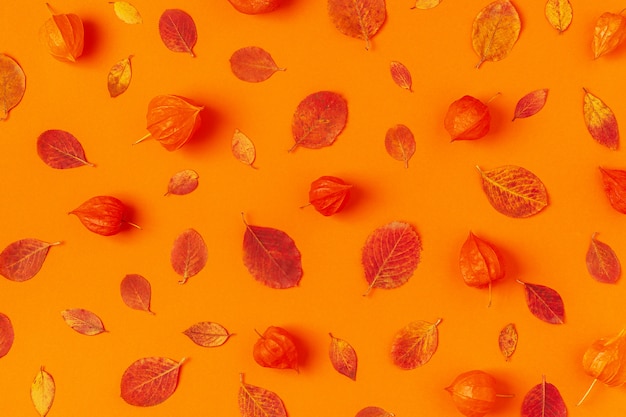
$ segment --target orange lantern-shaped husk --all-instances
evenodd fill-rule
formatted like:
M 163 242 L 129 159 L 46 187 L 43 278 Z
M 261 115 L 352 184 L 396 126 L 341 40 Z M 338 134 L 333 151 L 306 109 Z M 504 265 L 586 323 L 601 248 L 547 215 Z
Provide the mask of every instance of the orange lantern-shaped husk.
M 201 125 L 201 120 L 200 113 L 204 107 L 195 105 L 185 98 L 173 95 L 160 95 L 153 98 L 148 105 L 147 120 L 147 129 L 150 133 L 136 142 L 138 143 L 151 137 L 156 140 L 169 151 L 173 151 L 183 146 L 193 135 Z
M 477 370 L 472 370 L 461 374 L 457 376 L 449 387 L 445 388 L 452 396 L 455 405 L 460 412 L 467 417 L 481 417 L 488 413 L 494 408 L 497 395 L 496 390 L 496 381 L 491 375 L 483 371 Z
M 275 326 L 269 326 L 266 330 L 260 337 L 253 347 L 253 358 L 258 364 L 264 367 L 279 369 L 291 369 L 298 370 L 298 353 L 292 335 L 282 328 Z
M 52 56 L 60 61 L 69 62 L 75 62 L 82 54 L 84 46 L 84 30 L 82 21 L 79 16 L 72 14 L 56 14 L 49 5 L 47 5 L 52 15 L 44 24 L 40 30 L 40 38 Z

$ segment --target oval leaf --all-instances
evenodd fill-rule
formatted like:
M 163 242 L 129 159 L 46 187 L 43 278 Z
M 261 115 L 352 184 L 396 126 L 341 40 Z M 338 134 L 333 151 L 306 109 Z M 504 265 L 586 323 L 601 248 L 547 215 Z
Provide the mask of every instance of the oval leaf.
M 594 232 L 586 255 L 586 266 L 591 276 L 598 281 L 604 283 L 609 283 L 614 284 L 619 280 L 621 273 L 621 266 L 617 255 L 609 245 L 596 239 L 596 235 Z
M 400 62 L 396 61 L 392 61 L 390 64 L 390 68 L 391 76 L 394 82 L 400 87 L 404 89 L 408 90 L 412 92 L 412 77 L 410 72 L 406 66 Z
M 404 222 L 395 221 L 376 229 L 368 237 L 362 250 L 362 263 L 365 273 L 365 277 L 369 285 L 367 293 L 374 288 L 392 289 L 405 284 L 413 274 L 420 260 L 421 248 L 421 240 L 417 232 L 412 225 Z
M 594 60 L 616 49 L 621 43 L 626 33 L 626 18 L 619 14 L 608 12 L 604 12 L 597 20 L 595 24 L 592 45 Z
M 49 374 L 42 366 L 40 370 L 37 374 L 32 382 L 30 391 L 31 399 L 36 410 L 41 417 L 45 417 L 51 409 L 55 395 L 55 382 L 51 374 Z
M 403 161 L 405 168 L 408 168 L 408 162 L 414 154 L 416 149 L 416 145 L 414 136 L 411 130 L 404 125 L 399 124 L 387 130 L 385 138 L 385 147 L 388 154 L 393 158 L 400 161 Z
M 383 24 L 386 18 L 386 9 L 385 0 L 328 0 L 328 14 L 331 21 L 339 31 L 345 35 L 366 41 L 366 49 L 370 49 L 370 40 L 378 31 Z
M 284 68 L 279 68 L 269 53 L 260 47 L 252 46 L 239 49 L 233 53 L 230 59 L 231 70 L 234 75 L 241 80 L 249 82 L 259 82 L 264 81 L 271 77 L 276 71 L 284 71 Z
M 238 402 L 240 413 L 242 417 L 288 417 L 283 403 L 279 396 L 275 393 L 264 388 L 248 384 L 243 382 L 243 377 L 240 375 L 240 386 L 238 394 Z
M 117 97 L 126 91 L 130 84 L 132 76 L 131 60 L 132 56 L 130 56 L 115 63 L 110 69 L 107 80 L 107 85 L 109 93 L 111 97 Z
M 127 274 L 122 280 L 120 284 L 120 292 L 123 302 L 129 307 L 133 309 L 153 313 L 150 309 L 151 297 L 151 285 L 149 281 L 142 276 L 137 274 Z
M 61 312 L 62 317 L 68 326 L 77 332 L 84 335 L 90 336 L 99 334 L 105 332 L 104 326 L 100 318 L 93 312 L 83 309 L 66 309 Z
M 545 186 L 537 176 L 524 168 L 518 166 L 508 165 L 485 171 L 479 169 L 482 179 L 482 186 L 486 196 L 491 205 L 498 211 L 507 216 L 515 218 L 522 218 L 531 216 L 543 210 L 548 204 L 548 195 Z
M 192 58 L 196 56 L 192 50 L 197 40 L 197 32 L 194 20 L 191 16 L 182 10 L 178 9 L 169 9 L 164 11 L 159 20 L 159 31 L 161 39 L 167 48 L 175 52 L 185 52 L 191 54 Z
M 217 347 L 223 345 L 232 335 L 220 324 L 212 322 L 200 322 L 191 326 L 182 333 L 188 337 L 196 344 L 203 347 Z
M 173 151 L 183 146 L 201 126 L 201 120 L 200 113 L 205 107 L 195 105 L 185 98 L 173 95 L 160 95 L 153 98 L 148 105 L 147 120 L 147 129 L 150 133 L 134 143 L 136 144 L 151 137 L 156 140 L 169 151 Z
M 532 314 L 541 320 L 551 324 L 563 324 L 565 319 L 564 312 L 564 305 L 561 297 L 559 293 L 553 289 L 542 285 L 526 283 L 518 280 L 525 288 L 525 297 L 527 305 Z
M 564 401 L 557 387 L 550 383 L 547 383 L 544 375 L 541 382 L 528 391 L 523 400 L 521 408 L 521 417 L 567 417 L 567 409 Z
M 34 277 L 40 270 L 47 256 L 50 246 L 60 245 L 60 242 L 48 243 L 37 239 L 27 238 L 9 244 L 0 254 L 0 275 L 12 281 L 20 282 L 28 280 Z
M 355 417 L 393 417 L 396 415 L 395 414 L 388 412 L 382 408 L 373 406 L 369 406 L 362 409 L 357 413 Z
M 518 333 L 515 324 L 509 323 L 501 330 L 499 336 L 498 340 L 499 348 L 504 357 L 507 362 L 515 352 L 518 340 Z
M 613 150 L 617 150 L 619 143 L 619 131 L 616 117 L 610 108 L 599 98 L 590 93 L 585 89 L 583 104 L 583 111 L 585 123 L 590 134 L 598 143 Z
M 116 15 L 122 22 L 129 24 L 139 24 L 143 22 L 143 20 L 138 10 L 131 4 L 125 1 L 114 1 L 113 4 L 113 8 Z
M 256 149 L 254 144 L 250 138 L 239 130 L 240 129 L 235 129 L 231 142 L 231 148 L 232 152 L 236 159 L 243 163 L 247 165 L 252 166 L 256 158 Z
M 42 161 L 52 168 L 59 169 L 63 169 L 74 168 L 86 165 L 95 166 L 87 161 L 83 147 L 80 143 L 71 133 L 61 130 L 47 130 L 38 137 L 37 144 L 37 152 Z
M 518 118 L 524 118 L 529 117 L 539 112 L 544 106 L 546 102 L 549 89 L 540 89 L 531 92 L 527 94 L 519 100 L 516 106 L 514 114 L 513 121 Z
M 441 0 L 417 0 L 412 8 L 418 9 L 425 10 L 433 8 L 437 6 L 441 3 Z
M 626 214 L 626 170 L 608 169 L 600 167 L 602 179 L 603 188 L 607 196 L 612 207 L 620 213 Z
M 346 125 L 348 108 L 345 99 L 336 93 L 328 91 L 320 91 L 310 95 L 300 102 L 293 116 L 292 123 L 292 132 L 295 142 L 290 151 L 294 150 L 297 146 L 313 149 L 329 146 L 335 141 Z
M 0 359 L 9 353 L 14 341 L 14 330 L 11 322 L 8 316 L 0 312 Z
M 177 387 L 180 368 L 186 359 L 183 359 L 179 362 L 163 357 L 148 357 L 137 360 L 126 369 L 121 378 L 121 396 L 128 403 L 132 405 L 145 407 L 160 404 L 171 396 L 175 391 Z
M 406 370 L 417 368 L 427 363 L 436 351 L 438 346 L 438 324 L 442 321 L 439 318 L 435 323 L 431 323 L 424 321 L 416 321 L 412 322 L 397 332 L 392 343 L 391 354 L 392 359 L 395 365 Z
M 0 120 L 6 120 L 10 110 L 19 104 L 24 94 L 26 86 L 26 78 L 22 68 L 14 59 L 4 54 L 0 53 Z
M 196 171 L 188 169 L 177 172 L 171 177 L 168 184 L 168 190 L 166 195 L 172 194 L 177 195 L 185 195 L 190 193 L 194 191 L 198 186 L 198 182 L 199 176 Z
M 181 276 L 180 284 L 184 284 L 188 278 L 192 277 L 199 273 L 205 266 L 208 258 L 208 252 L 207 247 L 201 235 L 195 230 L 190 228 L 182 232 L 175 240 L 171 252 L 171 264 L 175 272 Z
M 547 0 L 545 7 L 545 15 L 549 23 L 560 33 L 564 32 L 568 28 L 572 21 L 573 17 L 573 10 L 569 0 Z
M 329 356 L 331 363 L 336 371 L 343 375 L 344 375 L 353 380 L 356 380 L 356 376 L 358 361 L 356 352 L 352 346 L 346 341 L 335 337 L 329 333 L 331 340 L 329 348 Z
M 473 22 L 472 33 L 472 41 L 473 49 L 479 57 L 479 61 L 476 65 L 477 69 L 485 61 L 498 61 L 506 57 L 509 53 L 518 39 L 521 28 L 521 23 L 519 15 L 516 9 L 509 0 L 496 0 L 488 5 L 480 11 Z

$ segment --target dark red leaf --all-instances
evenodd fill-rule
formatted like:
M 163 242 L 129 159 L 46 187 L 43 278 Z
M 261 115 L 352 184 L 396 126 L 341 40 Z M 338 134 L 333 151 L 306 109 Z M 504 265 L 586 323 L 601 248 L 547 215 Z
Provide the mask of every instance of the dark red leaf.
M 406 66 L 400 62 L 396 61 L 392 61 L 390 64 L 390 70 L 391 76 L 393 80 L 398 86 L 412 92 L 412 77 L 410 72 Z
M 29 238 L 13 242 L 6 247 L 0 254 L 0 275 L 12 281 L 20 282 L 28 280 L 34 277 L 40 270 L 47 256 L 50 247 L 61 244 L 59 242 L 49 243 L 41 241 L 37 239 Z
M 180 368 L 186 359 L 177 362 L 169 358 L 159 357 L 148 357 L 137 360 L 126 369 L 121 378 L 121 396 L 127 403 L 137 406 L 153 406 L 161 403 L 171 396 L 175 391 L 177 387 Z
M 191 16 L 185 12 L 179 9 L 169 9 L 164 11 L 159 20 L 159 32 L 162 40 L 167 48 L 175 52 L 185 52 L 190 53 L 193 58 L 195 55 L 192 50 L 196 43 L 197 39 L 197 32 L 195 23 Z
M 8 316 L 0 312 L 0 358 L 4 357 L 10 350 L 13 344 L 14 340 L 14 330 L 11 322 Z
M 521 408 L 521 417 L 567 417 L 567 409 L 564 401 L 557 387 L 550 383 L 547 383 L 544 375 L 541 383 L 535 386 L 525 395 Z
M 526 118 L 531 116 L 535 114 L 541 110 L 544 106 L 546 102 L 549 89 L 540 89 L 531 92 L 522 97 L 518 102 L 515 109 L 514 114 L 513 121 L 518 118 Z
M 171 252 L 170 260 L 174 271 L 182 277 L 179 283 L 184 284 L 188 278 L 192 277 L 199 273 L 205 266 L 208 258 L 208 251 L 205 243 L 201 235 L 195 230 L 190 228 L 182 232 L 175 240 Z
M 526 283 L 518 280 L 518 282 L 524 285 L 526 302 L 531 313 L 541 320 L 551 324 L 563 324 L 565 319 L 564 312 L 564 305 L 560 294 L 553 289 L 542 285 Z
M 56 169 L 65 169 L 78 167 L 86 165 L 94 166 L 92 163 L 88 162 L 81 144 L 73 135 L 68 132 L 61 130 L 47 130 L 38 137 L 37 144 L 37 151 L 40 158 L 49 166 Z
M 620 213 L 626 214 L 626 170 L 610 169 L 600 167 L 602 178 L 603 188 L 607 196 L 612 207 Z
M 307 148 L 315 149 L 332 145 L 345 126 L 347 119 L 348 109 L 346 100 L 338 94 L 330 91 L 320 91 L 310 95 L 300 102 L 293 116 L 292 123 L 292 131 L 295 143 L 290 151 L 299 146 Z

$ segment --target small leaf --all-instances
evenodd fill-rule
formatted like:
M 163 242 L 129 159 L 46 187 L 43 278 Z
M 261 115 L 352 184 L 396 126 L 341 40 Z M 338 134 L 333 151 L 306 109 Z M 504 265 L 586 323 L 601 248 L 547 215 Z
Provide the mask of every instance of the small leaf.
M 194 191 L 198 186 L 198 182 L 199 176 L 196 171 L 188 169 L 177 172 L 170 179 L 168 185 L 168 190 L 165 195 L 173 194 L 176 195 L 185 195 L 190 193 Z
M 204 321 L 196 323 L 188 328 L 183 333 L 188 337 L 196 344 L 203 347 L 217 347 L 223 345 L 232 335 L 221 325 L 217 323 Z
M 432 357 L 436 351 L 438 346 L 438 324 L 442 321 L 439 319 L 434 323 L 423 321 L 416 321 L 412 322 L 397 332 L 392 343 L 391 356 L 394 364 L 402 369 L 413 369 L 421 366 L 427 363 Z
M 153 406 L 161 403 L 170 397 L 175 391 L 177 387 L 180 368 L 186 359 L 183 359 L 179 362 L 163 357 L 147 357 L 138 360 L 131 364 L 124 372 L 121 379 L 121 396 L 128 404 L 142 407 Z
M 71 133 L 61 130 L 47 130 L 38 137 L 37 144 L 37 152 L 42 161 L 52 168 L 59 169 L 64 169 L 80 167 L 86 165 L 94 167 L 94 165 L 87 161 L 83 147 L 80 143 Z
M 564 401 L 557 387 L 550 383 L 546 382 L 545 375 L 542 375 L 542 382 L 538 384 L 528 391 L 523 400 L 521 408 L 521 417 L 567 417 L 567 409 Z
M 61 244 L 59 242 L 49 243 L 36 239 L 28 238 L 13 242 L 6 247 L 0 254 L 0 275 L 12 281 L 20 282 L 28 280 L 34 277 L 40 270 L 47 256 L 50 247 Z
M 509 54 L 517 40 L 521 29 L 521 23 L 519 15 L 513 4 L 508 0 L 496 0 L 485 7 L 480 11 L 473 22 L 472 33 L 472 41 L 473 49 L 480 58 L 475 68 L 479 68 L 484 61 L 498 61 L 504 58 Z
M 49 374 L 42 366 L 40 370 L 37 374 L 32 382 L 30 391 L 31 399 L 36 410 L 41 417 L 45 417 L 51 409 L 55 395 L 55 382 L 51 374 Z
M 337 177 L 329 176 L 322 176 L 311 183 L 309 194 L 309 203 L 320 213 L 325 216 L 330 216 L 342 211 L 345 206 L 349 201 L 351 192 L 352 185 Z
M 184 52 L 188 53 L 193 57 L 195 57 L 193 49 L 197 41 L 197 30 L 193 18 L 188 14 L 182 10 L 178 9 L 169 9 L 164 11 L 159 20 L 159 31 L 161 39 L 167 48 L 175 52 Z
M 591 241 L 586 256 L 586 266 L 591 276 L 598 281 L 604 283 L 609 283 L 614 284 L 619 280 L 621 273 L 621 266 L 617 255 L 609 245 L 596 239 L 596 232 L 591 236 Z
M 232 152 L 236 159 L 243 163 L 252 167 L 254 162 L 256 158 L 256 149 L 252 140 L 238 129 L 235 129 L 231 142 L 231 148 Z
M 373 406 L 369 406 L 362 409 L 357 413 L 355 417 L 393 417 L 396 415 L 395 414 L 388 412 L 382 408 Z
M 278 67 L 269 53 L 260 47 L 252 46 L 239 49 L 231 55 L 230 60 L 231 70 L 235 76 L 241 80 L 254 83 L 264 81 L 271 77 L 276 71 L 283 71 L 286 69 Z
M 542 285 L 526 283 L 518 280 L 517 282 L 522 284 L 525 289 L 525 297 L 528 308 L 533 315 L 543 321 L 552 324 L 563 324 L 565 319 L 564 312 L 564 306 L 563 301 L 559 293 L 553 289 Z
M 279 396 L 275 393 L 264 388 L 244 383 L 242 374 L 240 376 L 240 386 L 238 394 L 238 402 L 240 413 L 242 417 L 288 417 L 283 403 Z
M 126 91 L 130 84 L 132 76 L 131 60 L 132 56 L 130 56 L 115 63 L 111 68 L 108 75 L 107 84 L 109 93 L 111 97 L 117 97 Z
M 626 170 L 610 169 L 600 167 L 603 188 L 607 196 L 612 207 L 620 213 L 626 214 Z
M 390 70 L 391 76 L 394 82 L 400 87 L 407 90 L 412 92 L 412 77 L 410 72 L 406 66 L 400 62 L 396 61 L 391 61 L 390 66 Z
M 82 55 L 84 47 L 84 28 L 83 23 L 79 16 L 75 14 L 59 14 L 54 12 L 48 3 L 47 6 L 52 15 L 44 24 L 40 29 L 39 34 L 40 40 L 46 47 L 49 53 L 56 59 L 63 62 L 73 63 Z
M 419 263 L 422 247 L 420 238 L 414 227 L 408 223 L 397 221 L 393 221 L 373 231 L 368 237 L 363 247 L 361 259 L 366 279 L 369 284 L 366 294 L 374 288 L 392 289 L 405 284 L 413 274 Z
M 104 236 L 108 236 L 116 234 L 120 232 L 125 224 L 138 228 L 138 226 L 132 223 L 127 220 L 129 209 L 118 199 L 111 196 L 95 196 L 85 201 L 78 207 L 68 213 L 77 216 L 82 224 L 91 232 Z
M 518 340 L 518 333 L 516 327 L 514 323 L 509 323 L 501 330 L 499 336 L 498 340 L 499 348 L 504 357 L 506 361 L 509 361 L 511 357 L 515 352 Z
M 564 32 L 571 24 L 573 17 L 573 11 L 572 6 L 569 0 L 547 0 L 545 7 L 545 15 L 549 23 L 560 33 Z
M 437 6 L 441 3 L 442 0 L 416 0 L 415 5 L 411 8 L 425 10 L 431 9 Z
M 514 114 L 513 121 L 518 118 L 524 118 L 532 116 L 539 112 L 544 106 L 546 102 L 548 94 L 549 89 L 540 89 L 531 92 L 522 97 L 518 102 L 516 106 Z
M 26 78 L 23 70 L 19 64 L 12 58 L 7 55 L 0 53 L 0 120 L 6 120 L 10 110 L 18 105 L 23 97 L 26 87 Z
M 548 204 L 548 195 L 545 186 L 537 176 L 524 168 L 518 166 L 508 165 L 503 166 L 487 171 L 483 171 L 478 168 L 481 175 L 483 191 L 491 205 L 498 211 L 507 216 L 515 218 L 522 218 L 529 217 L 543 210 Z
M 77 332 L 81 334 L 89 336 L 101 334 L 101 333 L 105 332 L 104 326 L 100 318 L 93 312 L 83 309 L 66 309 L 61 312 L 62 317 L 68 326 Z
M 385 0 L 328 0 L 328 14 L 333 25 L 343 34 L 351 37 L 361 39 L 366 41 L 366 49 L 370 49 L 370 40 L 379 30 L 385 21 L 386 17 L 386 9 Z
M 110 2 L 110 4 L 113 4 L 113 8 L 116 15 L 122 22 L 129 24 L 139 24 L 144 22 L 138 10 L 131 4 L 125 1 L 116 1 L 114 2 Z
M 352 346 L 347 341 L 335 337 L 329 333 L 331 340 L 329 348 L 329 356 L 331 363 L 336 371 L 343 375 L 344 375 L 353 380 L 356 380 L 357 367 L 358 363 L 356 352 Z
M 400 161 L 403 161 L 405 168 L 408 168 L 408 162 L 414 154 L 416 149 L 416 145 L 414 136 L 411 130 L 404 125 L 399 124 L 387 130 L 385 138 L 385 147 L 388 154 L 393 158 Z
M 207 247 L 201 235 L 195 230 L 190 228 L 182 232 L 175 240 L 171 252 L 171 264 L 175 272 L 181 276 L 180 284 L 184 284 L 189 278 L 194 276 L 200 272 L 205 266 L 208 258 L 208 252 Z
M 13 344 L 14 340 L 14 330 L 11 321 L 8 316 L 0 312 L 0 358 L 6 356 L 10 350 Z
M 312 149 L 320 148 L 332 145 L 346 125 L 348 109 L 346 100 L 338 94 L 330 91 L 321 91 L 309 95 L 299 103 L 292 119 L 292 132 L 295 142 L 290 151 L 299 146 Z
M 599 98 L 590 93 L 584 88 L 583 112 L 585 123 L 590 134 L 598 143 L 613 150 L 617 150 L 619 143 L 619 131 L 616 117 L 610 108 Z
M 150 133 L 134 143 L 135 144 L 149 138 L 153 138 L 169 151 L 173 151 L 178 149 L 184 145 L 191 138 L 201 125 L 201 120 L 200 113 L 205 107 L 195 105 L 188 99 L 173 95 L 160 95 L 153 98 L 148 105 L 147 120 L 147 129 Z
M 137 274 L 127 274 L 122 280 L 120 284 L 120 292 L 123 302 L 129 307 L 133 309 L 153 313 L 150 309 L 151 297 L 151 286 L 149 281 L 142 276 Z
M 592 45 L 594 60 L 616 49 L 621 43 L 626 33 L 626 18 L 619 14 L 609 12 L 605 12 L 596 20 L 594 30 Z

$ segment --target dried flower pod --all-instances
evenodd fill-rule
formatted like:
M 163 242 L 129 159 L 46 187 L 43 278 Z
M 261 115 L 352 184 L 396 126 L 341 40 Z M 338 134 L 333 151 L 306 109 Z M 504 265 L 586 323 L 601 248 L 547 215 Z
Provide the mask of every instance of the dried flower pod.
M 352 185 L 339 178 L 331 176 L 322 176 L 311 183 L 309 194 L 309 202 L 317 211 L 325 216 L 329 216 L 339 212 L 343 209 L 349 200 Z
M 68 213 L 73 214 L 77 216 L 83 225 L 89 230 L 99 235 L 107 236 L 117 234 L 125 224 L 138 228 L 138 226 L 132 223 L 127 220 L 128 210 L 126 206 L 117 198 L 110 196 L 96 196 L 87 200 L 75 209 Z
M 298 370 L 298 352 L 292 335 L 282 328 L 274 326 L 268 327 L 255 344 L 253 350 L 253 358 L 260 366 L 278 369 L 291 369 Z
M 464 415 L 468 417 L 481 417 L 491 411 L 494 407 L 497 395 L 495 378 L 486 372 L 478 370 L 472 370 L 458 375 L 449 386 L 444 389 L 452 395 L 454 403 L 459 411 Z
M 449 107 L 444 120 L 444 126 L 450 135 L 452 141 L 461 140 L 474 140 L 482 138 L 489 132 L 490 126 L 490 114 L 488 106 L 472 96 L 466 95 L 452 103 Z
M 586 373 L 594 378 L 593 382 L 578 404 L 582 403 L 598 380 L 611 387 L 620 386 L 626 382 L 626 329 L 622 329 L 618 335 L 610 338 L 601 338 L 593 342 L 591 346 L 585 352 L 582 362 L 583 368 Z
M 47 6 L 52 15 L 44 24 L 40 29 L 39 36 L 51 55 L 58 60 L 66 62 L 74 62 L 82 55 L 84 44 L 84 30 L 82 20 L 75 14 L 58 14 L 54 12 L 50 5 L 46 3 Z

